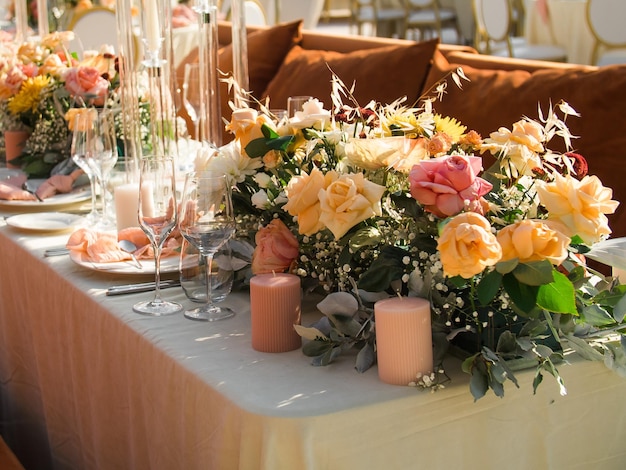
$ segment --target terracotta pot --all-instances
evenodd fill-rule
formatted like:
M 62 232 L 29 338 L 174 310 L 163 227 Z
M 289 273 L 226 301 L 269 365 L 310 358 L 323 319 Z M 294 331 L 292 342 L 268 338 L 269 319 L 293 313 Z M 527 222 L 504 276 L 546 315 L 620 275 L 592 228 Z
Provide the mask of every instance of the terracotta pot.
M 30 131 L 4 131 L 6 163 L 7 168 L 19 168 L 21 167 L 10 162 L 21 155 L 26 141 L 30 136 Z

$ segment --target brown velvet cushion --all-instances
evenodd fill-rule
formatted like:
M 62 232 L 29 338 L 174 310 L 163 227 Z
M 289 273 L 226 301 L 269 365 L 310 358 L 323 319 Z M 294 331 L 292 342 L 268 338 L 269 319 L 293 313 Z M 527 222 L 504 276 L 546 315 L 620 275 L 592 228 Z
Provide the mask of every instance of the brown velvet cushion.
M 293 22 L 281 24 L 275 26 L 250 33 L 247 38 L 249 89 L 256 97 L 261 96 L 270 81 L 276 73 L 289 50 L 301 40 L 301 33 L 302 19 Z M 218 54 L 219 69 L 224 73 L 232 74 L 233 68 L 232 45 L 227 45 L 220 48 Z M 227 84 L 221 83 L 220 88 L 221 116 L 229 120 L 231 115 L 231 111 L 227 102 L 233 98 L 228 92 Z M 186 57 L 176 70 L 177 80 L 180 87 L 183 83 L 185 64 L 198 62 L 198 49 L 196 48 Z M 189 130 L 193 129 L 184 110 L 181 114 L 188 122 Z
M 463 82 L 463 89 L 459 90 L 450 79 L 443 101 L 434 103 L 436 112 L 456 118 L 485 137 L 502 126 L 509 128 L 524 115 L 537 119 L 539 104 L 545 115 L 551 103 L 555 104 L 562 100 L 566 101 L 582 116 L 578 118 L 570 116 L 566 122 L 571 132 L 580 138 L 573 140 L 574 151 L 583 155 L 588 161 L 590 173 L 598 176 L 604 185 L 613 189 L 613 197 L 621 203 L 615 215 L 609 217 L 614 236 L 626 236 L 626 186 L 624 182 L 626 175 L 626 134 L 624 127 L 626 116 L 626 65 L 597 68 L 583 67 L 562 70 L 548 68 L 532 72 L 516 71 L 486 70 L 463 66 L 464 73 L 472 82 Z M 428 87 L 459 65 L 450 63 L 440 54 L 436 54 L 427 81 Z M 555 136 L 549 145 L 551 149 L 563 151 L 562 140 Z
M 288 96 L 308 95 L 316 97 L 329 107 L 331 88 L 331 70 L 349 87 L 356 81 L 354 94 L 358 102 L 364 107 L 371 99 L 386 104 L 406 95 L 410 105 L 419 97 L 422 86 L 426 78 L 438 40 L 399 46 L 390 46 L 347 53 L 319 50 L 307 50 L 297 46 L 291 49 L 273 80 L 269 83 L 265 95 L 270 97 L 271 108 L 286 108 Z

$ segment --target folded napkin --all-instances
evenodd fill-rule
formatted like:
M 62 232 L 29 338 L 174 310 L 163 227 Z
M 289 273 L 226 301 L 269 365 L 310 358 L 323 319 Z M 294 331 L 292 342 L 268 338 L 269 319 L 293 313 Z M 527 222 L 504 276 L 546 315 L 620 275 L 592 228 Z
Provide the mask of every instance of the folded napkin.
M 73 183 L 79 176 L 83 174 L 82 170 L 78 169 L 67 175 L 56 174 L 52 176 L 45 181 L 37 188 L 36 193 L 42 200 L 46 199 L 59 193 L 69 193 L 73 188 Z M 0 183 L 0 199 L 7 200 L 37 200 L 36 196 L 23 189 L 22 186 L 27 179 L 25 174 L 13 176 L 1 182 Z
M 133 253 L 137 259 L 151 259 L 155 256 L 148 238 L 140 227 L 130 227 L 120 231 L 116 234 L 108 232 L 100 232 L 87 228 L 81 228 L 73 232 L 65 245 L 69 250 L 80 254 L 83 261 L 102 263 L 132 260 L 131 254 L 123 251 L 117 243 L 121 240 L 130 240 L 138 249 Z M 162 249 L 162 257 L 177 255 L 180 251 L 181 238 L 169 238 Z

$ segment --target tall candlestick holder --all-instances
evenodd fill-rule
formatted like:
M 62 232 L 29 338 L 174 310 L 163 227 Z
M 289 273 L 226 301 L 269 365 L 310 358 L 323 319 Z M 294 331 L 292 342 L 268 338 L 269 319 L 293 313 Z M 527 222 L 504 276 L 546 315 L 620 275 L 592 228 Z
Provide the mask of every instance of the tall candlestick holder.
M 27 38 L 28 34 L 28 21 L 27 4 L 27 0 L 15 0 L 14 4 L 15 12 L 15 42 L 19 44 L 24 42 Z
M 249 91 L 248 59 L 247 46 L 247 35 L 245 13 L 244 2 L 241 0 L 231 0 L 232 37 L 233 65 L 233 76 L 239 87 L 235 90 L 234 101 L 235 106 L 239 108 L 245 106 L 245 96 L 242 95 L 241 91 Z
M 38 33 L 41 38 L 49 33 L 49 28 L 48 5 L 47 0 L 37 0 L 37 5 L 38 27 Z
M 218 69 L 218 33 L 217 26 L 218 8 L 215 0 L 197 0 L 193 9 L 198 13 L 198 31 L 199 57 L 198 61 L 200 73 L 199 87 L 200 97 L 199 134 L 198 139 L 202 142 L 208 143 L 218 148 L 222 142 L 222 136 L 221 129 L 222 125 L 220 103 Z

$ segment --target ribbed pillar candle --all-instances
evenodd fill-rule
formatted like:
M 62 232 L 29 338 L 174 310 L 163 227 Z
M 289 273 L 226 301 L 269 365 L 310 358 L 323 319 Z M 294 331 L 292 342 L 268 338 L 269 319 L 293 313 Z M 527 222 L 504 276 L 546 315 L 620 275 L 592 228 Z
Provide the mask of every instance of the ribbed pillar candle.
M 250 283 L 252 345 L 253 349 L 263 352 L 285 352 L 301 348 L 301 338 L 294 329 L 293 324 L 300 324 L 301 310 L 301 285 L 299 276 L 290 274 L 279 273 L 275 274 L 260 274 L 251 278 Z
M 378 372 L 380 380 L 386 383 L 398 385 L 406 385 L 416 380 L 417 373 L 430 374 L 433 370 L 433 360 L 430 304 L 426 299 L 410 297 L 395 297 L 376 302 L 374 309 L 377 351 Z

